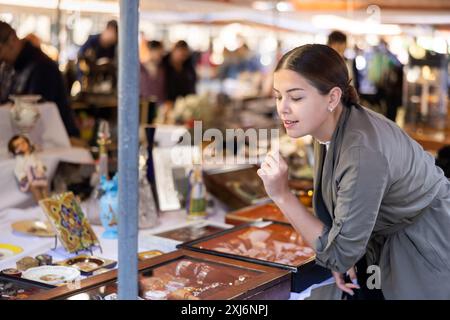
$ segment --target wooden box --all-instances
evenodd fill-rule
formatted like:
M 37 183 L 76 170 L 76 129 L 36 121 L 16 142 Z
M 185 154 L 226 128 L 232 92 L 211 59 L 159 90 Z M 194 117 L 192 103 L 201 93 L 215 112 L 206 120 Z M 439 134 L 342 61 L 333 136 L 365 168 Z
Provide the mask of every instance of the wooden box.
M 265 221 L 242 224 L 232 229 L 221 232 L 217 234 L 180 245 L 179 247 L 199 252 L 236 259 L 291 271 L 293 274 L 291 291 L 296 292 L 300 292 L 312 285 L 323 281 L 332 276 L 330 271 L 315 264 L 315 255 L 313 249 L 309 248 L 303 241 L 302 237 L 296 232 L 290 224 L 280 222 Z
M 234 210 L 253 205 L 270 201 L 260 178 L 256 173 L 258 168 L 255 166 L 247 166 L 237 169 L 219 169 L 206 171 L 204 174 L 204 180 L 207 190 L 213 195 L 220 200 L 230 208 Z
M 266 192 L 262 181 L 257 173 L 258 167 L 246 165 L 241 168 L 225 169 L 218 169 L 206 171 L 204 175 L 204 181 L 208 191 L 231 209 L 236 210 L 249 206 L 267 203 L 271 201 Z M 289 185 L 291 189 L 298 197 L 303 204 L 308 207 L 312 207 L 313 184 L 312 180 L 304 179 L 294 179 L 289 181 Z
M 248 300 L 290 299 L 290 273 L 285 270 L 237 260 L 190 251 L 177 250 L 139 263 L 139 295 L 140 299 L 146 298 L 151 299 L 185 299 L 226 300 L 231 299 Z M 78 287 L 63 286 L 34 295 L 31 299 L 105 300 L 117 300 L 117 269 L 82 280 Z

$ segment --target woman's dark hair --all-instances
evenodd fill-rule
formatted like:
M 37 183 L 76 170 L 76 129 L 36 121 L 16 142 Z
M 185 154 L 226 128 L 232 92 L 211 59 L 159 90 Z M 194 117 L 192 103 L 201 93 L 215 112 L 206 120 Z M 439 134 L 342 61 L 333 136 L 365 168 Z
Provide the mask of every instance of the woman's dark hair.
M 20 138 L 24 139 L 28 144 L 32 153 L 34 151 L 34 147 L 31 143 L 28 137 L 27 137 L 23 135 L 15 135 L 9 140 L 8 145 L 8 151 L 15 156 L 17 155 L 15 151 L 14 144 L 15 141 Z
M 291 70 L 296 72 L 303 77 L 323 95 L 329 93 L 332 88 L 339 87 L 342 91 L 341 101 L 345 106 L 350 107 L 353 105 L 358 107 L 359 99 L 358 95 L 354 87 L 350 83 L 349 75 L 346 63 L 340 55 L 335 50 L 328 46 L 319 44 L 308 44 L 296 48 L 286 53 L 279 61 L 275 70 L 276 71 L 283 69 Z

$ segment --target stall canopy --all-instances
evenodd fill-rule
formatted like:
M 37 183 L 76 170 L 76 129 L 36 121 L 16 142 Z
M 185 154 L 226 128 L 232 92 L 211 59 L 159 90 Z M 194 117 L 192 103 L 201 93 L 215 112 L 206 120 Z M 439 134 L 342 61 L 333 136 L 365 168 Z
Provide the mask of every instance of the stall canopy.
M 450 26 L 450 1 L 444 0 L 399 0 L 395 1 L 383 0 L 370 1 L 366 0 L 330 0 L 326 1 L 304 0 L 278 1 L 226 0 L 140 0 L 140 18 L 155 23 L 183 23 L 192 22 L 213 23 L 235 22 L 264 25 L 302 32 L 315 32 L 325 29 L 340 29 L 352 34 L 361 34 L 369 31 L 382 34 L 398 34 L 401 28 L 397 25 L 419 25 Z M 107 14 L 118 16 L 119 12 L 119 2 L 111 0 L 0 0 L 0 4 L 4 12 L 19 10 L 23 12 L 30 9 L 34 12 L 40 12 L 59 9 L 63 11 Z

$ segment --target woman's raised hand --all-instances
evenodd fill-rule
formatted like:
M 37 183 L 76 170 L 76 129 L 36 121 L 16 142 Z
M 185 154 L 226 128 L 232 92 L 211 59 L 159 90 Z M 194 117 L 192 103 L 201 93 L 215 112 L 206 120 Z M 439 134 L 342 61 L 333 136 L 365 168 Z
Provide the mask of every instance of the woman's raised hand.
M 257 173 L 264 183 L 265 189 L 270 198 L 274 201 L 280 200 L 286 195 L 290 193 L 290 190 L 288 184 L 288 166 L 282 157 L 279 152 L 274 152 L 272 151 L 267 154 L 265 159 Z

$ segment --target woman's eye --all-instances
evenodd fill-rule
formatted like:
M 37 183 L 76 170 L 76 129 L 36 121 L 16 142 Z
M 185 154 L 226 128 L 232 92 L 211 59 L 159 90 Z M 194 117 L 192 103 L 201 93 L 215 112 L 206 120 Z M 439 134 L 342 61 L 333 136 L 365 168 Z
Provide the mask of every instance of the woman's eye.
M 291 97 L 292 101 L 299 101 L 303 99 L 303 97 L 294 97 L 296 98 L 292 97 L 292 99 Z

